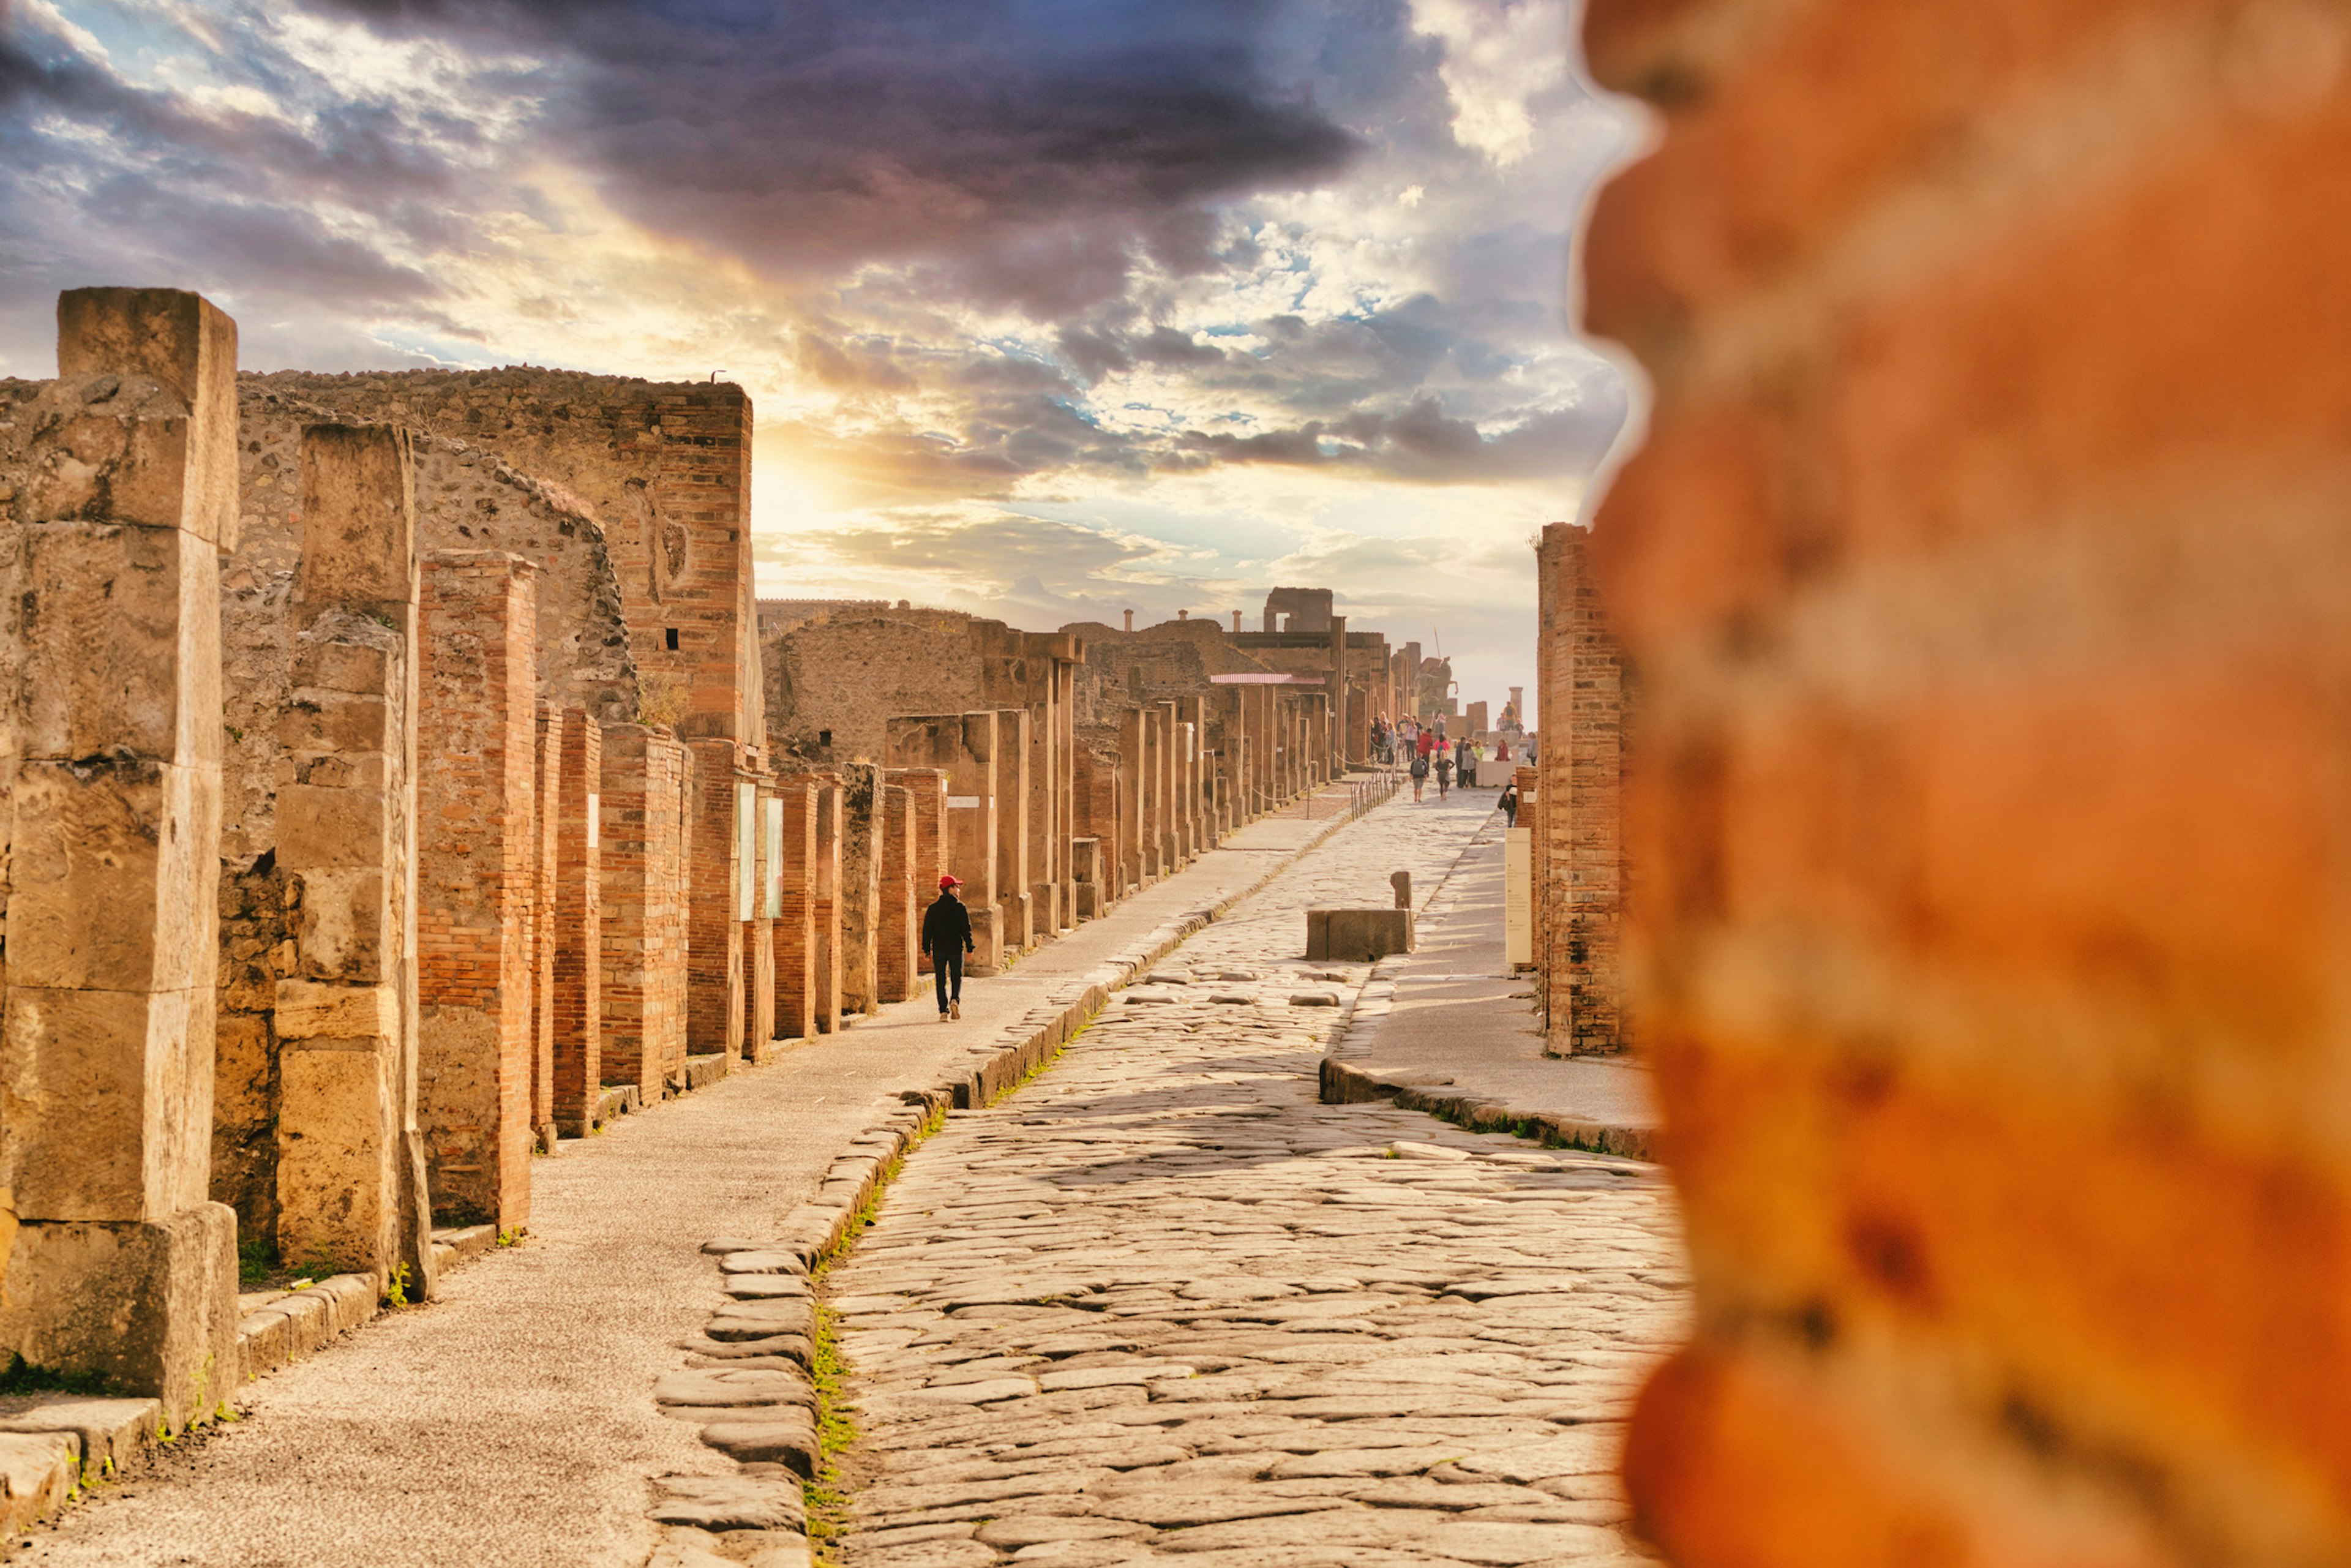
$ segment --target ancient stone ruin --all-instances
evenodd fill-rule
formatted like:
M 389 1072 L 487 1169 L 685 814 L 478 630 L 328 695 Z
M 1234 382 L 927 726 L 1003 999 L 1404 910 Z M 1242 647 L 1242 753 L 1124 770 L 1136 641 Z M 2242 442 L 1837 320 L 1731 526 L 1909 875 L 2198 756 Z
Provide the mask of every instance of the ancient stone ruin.
M 0 1346 L 26 1365 L 159 1397 L 170 1427 L 203 1420 L 289 1341 L 285 1307 L 239 1313 L 239 1259 L 332 1283 L 339 1304 L 429 1298 L 455 1237 L 528 1227 L 534 1160 L 620 1116 L 919 993 L 919 915 L 945 873 L 965 879 L 986 969 L 1050 940 L 1366 758 L 1369 718 L 1407 695 L 1384 637 L 1349 630 L 1326 591 L 1278 589 L 1258 633 L 1183 620 L 1132 632 L 1086 623 L 1046 634 L 902 603 L 755 602 L 746 513 L 751 407 L 739 389 L 534 371 L 238 375 L 234 322 L 193 293 L 99 287 L 61 297 L 58 380 L 0 382 L 0 564 L 11 609 L 0 639 L 0 782 L 11 826 L 0 1131 L 7 1234 Z

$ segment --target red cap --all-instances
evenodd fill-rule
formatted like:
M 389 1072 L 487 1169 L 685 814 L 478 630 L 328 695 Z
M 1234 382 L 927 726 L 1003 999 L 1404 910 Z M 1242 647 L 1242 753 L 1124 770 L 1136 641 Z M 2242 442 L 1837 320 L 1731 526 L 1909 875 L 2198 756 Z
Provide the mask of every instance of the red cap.
M 951 887 L 963 885 L 961 880 L 950 874 L 942 874 L 937 884 L 942 892 Z

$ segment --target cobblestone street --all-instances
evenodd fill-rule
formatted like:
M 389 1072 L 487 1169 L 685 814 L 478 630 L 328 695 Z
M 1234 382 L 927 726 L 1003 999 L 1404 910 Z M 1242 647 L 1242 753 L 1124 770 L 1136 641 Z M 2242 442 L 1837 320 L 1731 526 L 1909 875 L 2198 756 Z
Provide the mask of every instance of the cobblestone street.
M 1488 791 L 1387 808 L 1335 837 L 1129 990 L 1045 1074 L 990 1109 L 959 1113 L 909 1157 L 872 1226 L 828 1279 L 862 1435 L 842 1463 L 855 1513 L 843 1554 L 850 1564 L 951 1568 L 1017 1560 L 1074 1567 L 1176 1558 L 1192 1564 L 1606 1563 L 1641 1560 L 1613 1471 L 1624 1418 L 1640 1377 L 1683 1328 L 1682 1276 L 1672 1198 L 1654 1166 L 1461 1132 L 1417 1113 L 1316 1103 L 1319 1054 L 1371 968 L 1299 961 L 1308 905 L 1384 904 L 1391 871 L 1409 870 L 1423 900 L 1473 837 L 1501 831 Z

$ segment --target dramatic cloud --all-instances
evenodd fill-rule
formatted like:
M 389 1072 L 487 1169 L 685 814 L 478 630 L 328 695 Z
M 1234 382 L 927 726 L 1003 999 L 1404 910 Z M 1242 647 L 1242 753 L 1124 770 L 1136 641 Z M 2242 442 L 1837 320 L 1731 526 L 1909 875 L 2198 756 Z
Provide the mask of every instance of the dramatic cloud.
M 1408 616 L 1396 631 L 1464 651 L 1474 695 L 1523 674 L 1533 619 L 1530 529 L 1570 514 L 1625 413 L 1617 379 L 1567 332 L 1568 223 L 1625 132 L 1572 71 L 1567 0 L 0 0 L 0 371 L 46 373 L 55 291 L 99 280 L 202 287 L 238 317 L 246 364 L 339 369 L 525 362 L 743 382 L 760 412 L 754 517 L 769 591 L 929 599 L 1028 621 L 1249 609 L 1272 581 L 1327 581 L 1358 617 Z

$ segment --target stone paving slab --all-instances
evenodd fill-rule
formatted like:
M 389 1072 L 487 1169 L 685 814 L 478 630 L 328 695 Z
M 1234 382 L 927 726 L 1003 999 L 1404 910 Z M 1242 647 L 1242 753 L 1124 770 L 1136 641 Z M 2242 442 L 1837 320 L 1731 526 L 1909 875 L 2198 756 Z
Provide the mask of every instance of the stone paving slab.
M 246 1388 L 243 1421 L 183 1439 L 147 1473 L 67 1511 L 18 1560 L 113 1568 L 288 1568 L 392 1559 L 422 1568 L 565 1568 L 746 1561 L 777 1568 L 806 1560 L 804 1548 L 726 1545 L 729 1508 L 788 1524 L 792 1512 L 772 1488 L 686 1495 L 676 1481 L 763 1480 L 654 1401 L 657 1382 L 730 1349 L 701 1332 L 720 1309 L 745 1305 L 702 1244 L 724 1233 L 763 1239 L 835 1179 L 835 1162 L 901 1105 L 901 1092 L 968 1075 L 971 1061 L 996 1059 L 1029 1019 L 1090 985 L 1150 961 L 1176 937 L 1343 823 L 1325 802 L 1250 825 L 1220 848 L 1027 957 L 1003 977 L 967 985 L 964 1021 L 939 1026 L 928 994 L 639 1113 L 536 1162 L 529 1236 L 447 1277 L 438 1301 L 388 1314 Z M 781 1431 L 745 1437 L 744 1457 L 789 1447 Z
M 850 1565 L 1193 1563 L 1625 1563 L 1642 1561 L 1614 1472 L 1623 1424 L 1640 1377 L 1682 1333 L 1686 1313 L 1678 1232 L 1667 1188 L 1653 1166 L 1468 1133 L 1388 1104 L 1322 1105 L 1315 1094 L 1318 1061 L 1372 967 L 1316 965 L 1343 1007 L 1294 1009 L 1306 907 L 1362 898 L 1400 868 L 1432 888 L 1479 830 L 1477 812 L 1397 805 L 1311 853 L 1161 964 L 1249 998 L 1234 1006 L 1189 983 L 1118 998 L 1049 1071 L 990 1109 L 959 1113 L 907 1159 L 872 1226 L 823 1282 L 848 1355 L 862 1437 L 841 1461 L 856 1488 L 856 1528 L 842 1544 Z
M 1547 1058 L 1531 976 L 1511 974 L 1507 961 L 1503 916 L 1504 819 L 1491 805 L 1498 792 L 1458 789 L 1447 803 L 1430 799 L 1424 809 L 1479 813 L 1482 821 L 1418 919 L 1417 950 L 1382 960 L 1321 1067 L 1322 1097 L 1333 1104 L 1384 1099 L 1479 1130 L 1515 1131 L 1549 1144 L 1649 1158 L 1658 1121 L 1646 1066 L 1632 1057 Z

